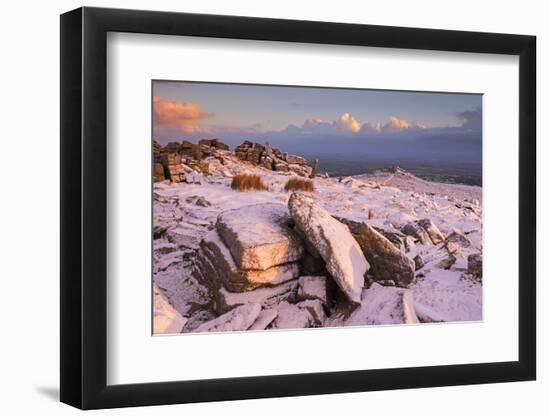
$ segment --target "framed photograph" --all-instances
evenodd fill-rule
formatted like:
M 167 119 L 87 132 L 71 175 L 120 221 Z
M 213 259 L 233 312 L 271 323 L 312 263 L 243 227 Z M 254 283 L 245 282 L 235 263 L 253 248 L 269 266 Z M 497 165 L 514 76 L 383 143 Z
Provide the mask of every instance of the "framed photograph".
M 535 37 L 529 36 L 289 20 L 93 8 L 81 8 L 61 15 L 61 401 L 83 409 L 181 403 L 532 380 L 536 377 Z

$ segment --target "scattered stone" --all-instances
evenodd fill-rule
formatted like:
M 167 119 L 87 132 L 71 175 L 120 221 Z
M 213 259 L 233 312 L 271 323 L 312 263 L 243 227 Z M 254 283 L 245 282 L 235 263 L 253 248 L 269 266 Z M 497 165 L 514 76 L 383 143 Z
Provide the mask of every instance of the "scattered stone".
M 187 321 L 169 302 L 167 298 L 156 284 L 153 284 L 153 334 L 181 333 Z
M 313 322 L 310 322 L 311 327 L 322 327 L 327 318 L 326 312 L 323 307 L 323 303 L 317 299 L 313 300 L 309 299 L 303 301 L 296 304 L 299 308 L 307 310 L 313 318 Z
M 400 250 L 404 249 L 405 245 L 405 240 L 408 236 L 394 229 L 385 229 L 378 227 L 372 227 L 379 233 L 389 240 L 396 248 Z
M 448 253 L 451 254 L 456 254 L 460 253 L 460 248 L 457 243 L 451 242 L 446 242 L 445 245 L 445 247 Z
M 216 227 L 222 239 L 229 249 L 238 267 L 242 269 L 248 269 L 265 270 L 273 266 L 300 260 L 304 255 L 304 248 L 299 238 L 293 231 L 290 225 L 290 219 L 287 208 L 283 205 L 275 203 L 264 203 L 227 211 L 220 214 L 217 220 Z
M 243 292 L 231 292 L 227 290 L 222 286 L 213 291 L 213 309 L 218 313 L 223 313 L 239 305 L 245 304 L 253 302 L 258 303 L 264 308 L 270 308 L 284 301 L 294 303 L 296 300 L 296 294 L 298 285 L 297 280 L 292 280 L 278 285 L 267 287 L 261 287 L 254 290 Z
M 415 245 L 416 241 L 412 236 L 408 236 L 408 234 L 404 239 L 404 244 L 406 252 L 409 252 Z
M 360 302 L 365 273 L 369 270 L 369 265 L 360 247 L 351 234 L 347 226 L 337 221 L 324 209 L 314 202 L 312 198 L 300 193 L 293 193 L 289 200 L 289 211 L 298 228 L 302 231 L 309 243 L 316 248 L 326 264 L 326 268 L 341 289 L 352 302 Z
M 444 237 L 440 231 L 430 219 L 422 219 L 417 221 L 417 224 L 425 230 L 428 234 L 433 244 L 436 245 L 444 241 Z
M 422 304 L 415 302 L 414 305 L 415 312 L 420 323 L 430 323 L 443 322 L 448 321 L 446 318 L 432 309 Z
M 425 264 L 423 259 L 421 255 L 419 254 L 417 254 L 414 258 L 413 260 L 415 265 L 415 271 L 417 271 L 422 268 L 423 268 Z
M 190 234 L 185 228 L 178 226 L 167 228 L 163 234 L 169 242 L 177 245 L 179 249 L 191 249 L 195 250 L 199 248 L 200 241 L 200 237 L 196 235 Z
M 186 183 L 193 184 L 201 184 L 202 182 L 202 176 L 198 173 L 194 171 L 186 173 L 184 179 Z
M 297 300 L 301 301 L 306 300 L 320 300 L 323 304 L 327 305 L 327 278 L 323 276 L 303 276 L 298 279 L 298 283 Z
M 410 236 L 417 240 L 424 245 L 432 245 L 432 241 L 429 235 L 425 229 L 419 226 L 416 222 L 412 222 L 405 225 L 401 230 L 405 234 Z
M 258 317 L 261 311 L 261 306 L 257 303 L 250 303 L 235 308 L 232 310 L 216 318 L 201 325 L 194 330 L 198 332 L 211 332 L 238 331 L 247 330 L 255 321 Z
M 271 326 L 276 329 L 289 329 L 308 328 L 315 324 L 315 319 L 307 308 L 302 309 L 296 305 L 283 302 L 275 307 L 277 311 L 277 316 Z
M 382 281 L 377 281 L 378 283 L 379 284 L 386 287 L 395 287 L 396 285 L 395 281 L 393 280 L 380 280 Z
M 263 330 L 267 328 L 273 321 L 277 316 L 277 311 L 273 309 L 268 309 L 266 310 L 262 310 L 256 320 L 248 330 Z
M 447 270 L 451 268 L 455 263 L 456 262 L 456 258 L 453 254 L 449 254 L 449 255 L 438 263 L 437 266 L 439 268 Z
M 468 259 L 468 273 L 472 275 L 476 280 L 481 281 L 482 279 L 483 270 L 482 263 L 482 255 L 478 253 L 477 254 L 473 254 L 468 256 L 467 261 Z
M 451 233 L 447 236 L 446 241 L 448 243 L 454 243 L 460 245 L 461 247 L 468 248 L 471 246 L 471 242 L 465 236 L 462 232 L 456 229 L 453 229 Z
M 373 283 L 370 288 L 363 291 L 360 307 L 353 311 L 349 317 L 344 320 L 344 325 L 364 325 L 397 324 L 410 324 L 419 323 L 415 311 L 412 291 L 401 288 L 391 287 L 384 287 L 377 283 Z M 330 318 L 327 324 L 330 324 Z
M 347 220 L 346 224 L 351 225 L 350 229 L 362 250 L 364 255 L 371 267 L 371 272 L 375 277 L 376 281 L 391 280 L 395 281 L 400 286 L 406 286 L 411 283 L 414 278 L 414 262 L 410 259 L 387 238 L 366 223 Z
M 205 197 L 201 196 L 191 196 L 185 199 L 186 202 L 192 204 L 203 207 L 207 207 L 211 206 L 211 204 Z
M 183 262 L 183 251 L 178 251 L 170 252 L 169 254 L 154 262 L 154 266 L 153 270 L 155 273 L 166 270 L 171 267 L 179 265 Z
M 153 250 L 154 254 L 159 255 L 165 255 L 175 251 L 177 251 L 178 247 L 174 244 L 160 239 L 154 239 L 153 244 Z

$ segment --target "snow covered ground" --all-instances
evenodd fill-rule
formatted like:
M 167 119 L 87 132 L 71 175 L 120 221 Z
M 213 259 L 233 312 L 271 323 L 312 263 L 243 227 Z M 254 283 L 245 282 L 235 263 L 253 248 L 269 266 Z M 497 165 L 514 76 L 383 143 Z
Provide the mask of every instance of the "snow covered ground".
M 316 325 L 324 327 L 401 323 L 471 321 L 482 320 L 482 282 L 467 273 L 469 255 L 482 253 L 482 222 L 481 187 L 427 182 L 401 170 L 338 179 L 318 177 L 314 178 L 315 191 L 312 195 L 315 202 L 334 216 L 361 222 L 386 230 L 400 230 L 409 223 L 423 219 L 430 219 L 447 239 L 437 244 L 414 243 L 406 250 L 406 256 L 415 260 L 417 266 L 413 282 L 405 289 L 366 283 L 361 296 L 361 306 L 352 312 L 344 311 L 338 306 L 320 311 L 322 318 L 316 317 Z M 211 294 L 192 272 L 201 239 L 214 228 L 218 215 L 225 211 L 259 203 L 274 203 L 287 204 L 291 195 L 283 189 L 291 174 L 271 171 L 229 158 L 210 175 L 193 174 L 188 183 L 172 184 L 168 182 L 154 183 L 154 283 L 185 321 L 184 332 L 205 329 L 235 329 L 229 325 L 207 324 L 220 316 L 211 307 Z M 231 189 L 231 176 L 238 172 L 257 173 L 268 186 L 266 191 L 239 192 Z M 273 318 L 274 312 L 266 308 L 260 311 L 256 305 L 245 310 L 264 320 L 270 315 L 275 327 L 289 315 L 315 311 L 311 305 L 297 309 L 293 303 L 280 301 L 279 318 Z M 303 317 L 288 321 L 286 327 L 302 327 Z M 395 311 L 403 311 L 402 317 L 395 317 Z

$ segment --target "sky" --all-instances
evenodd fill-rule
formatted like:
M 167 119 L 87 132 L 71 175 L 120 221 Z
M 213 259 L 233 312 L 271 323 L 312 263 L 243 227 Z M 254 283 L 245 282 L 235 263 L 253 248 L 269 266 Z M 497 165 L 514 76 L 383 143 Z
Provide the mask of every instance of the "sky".
M 164 81 L 153 81 L 153 138 L 162 144 L 184 140 L 196 141 L 201 138 L 216 137 L 234 147 L 246 139 L 270 143 L 296 152 L 314 149 L 321 154 L 335 152 L 343 154 L 396 155 L 421 155 L 425 153 L 436 157 L 472 160 L 480 160 L 482 132 L 482 95 L 357 89 L 300 87 Z

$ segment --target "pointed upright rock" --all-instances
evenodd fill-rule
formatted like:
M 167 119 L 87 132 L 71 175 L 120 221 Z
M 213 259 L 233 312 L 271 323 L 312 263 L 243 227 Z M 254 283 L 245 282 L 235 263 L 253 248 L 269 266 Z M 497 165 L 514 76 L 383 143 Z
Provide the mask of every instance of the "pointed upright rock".
M 370 267 L 360 247 L 349 231 L 348 227 L 335 219 L 324 209 L 314 202 L 312 198 L 301 193 L 293 193 L 288 201 L 289 211 L 296 225 L 303 233 L 308 243 L 315 247 L 325 262 L 327 270 L 341 289 L 351 301 L 358 303 L 361 298 L 361 293 L 364 283 L 364 275 Z

